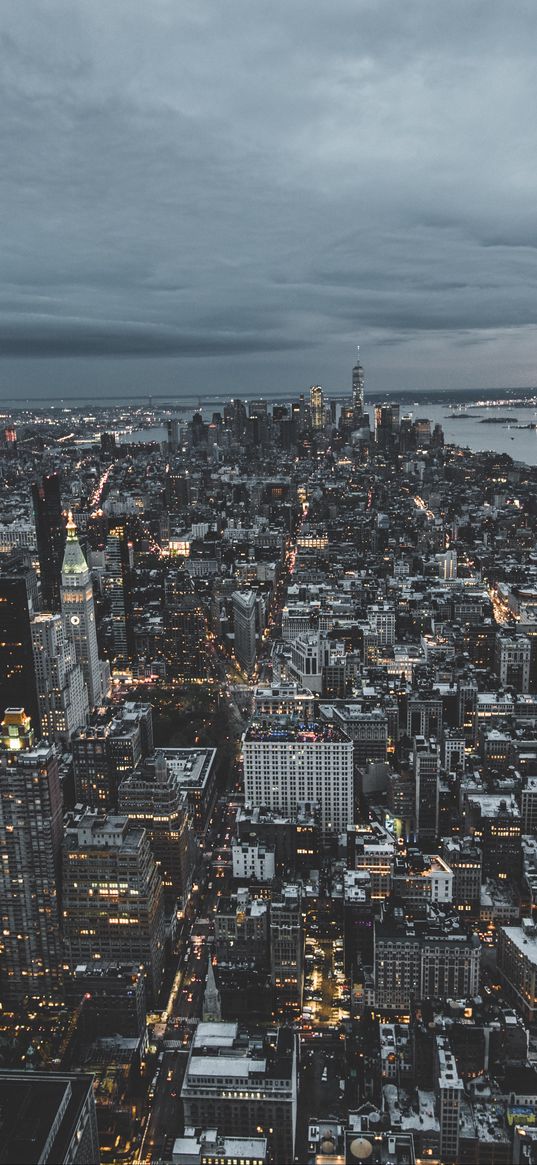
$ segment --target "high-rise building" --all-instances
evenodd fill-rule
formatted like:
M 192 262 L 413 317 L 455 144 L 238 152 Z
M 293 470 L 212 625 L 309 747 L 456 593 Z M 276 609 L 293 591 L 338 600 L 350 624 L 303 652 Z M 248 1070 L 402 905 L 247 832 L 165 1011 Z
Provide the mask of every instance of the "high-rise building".
M 31 621 L 31 631 L 41 734 L 45 739 L 59 743 L 68 743 L 74 732 L 85 724 L 89 713 L 88 696 L 81 665 L 73 660 L 71 647 L 67 639 L 62 617 L 58 614 L 39 613 Z
M 503 926 L 498 929 L 498 949 L 497 964 L 499 973 L 511 997 L 516 1003 L 517 1008 L 527 1023 L 534 1024 L 537 1019 L 537 929 L 534 918 L 527 917 L 522 920 L 521 925 Z
M 187 793 L 172 770 L 168 768 L 164 754 L 159 750 L 136 767 L 123 781 L 119 788 L 119 811 L 146 829 L 162 881 L 167 915 L 178 906 L 183 908 L 191 885 L 195 853 L 192 813 L 189 806 Z
M 234 625 L 234 645 L 235 655 L 242 668 L 249 674 L 254 670 L 256 658 L 256 595 L 254 591 L 249 590 L 244 592 L 234 592 L 232 597 L 233 603 Z
M 519 804 L 513 793 L 483 793 L 470 787 L 464 796 L 464 819 L 467 830 L 483 853 L 483 872 L 485 877 L 498 878 L 502 880 L 520 877 L 522 867 L 521 830 L 521 818 Z
M 10 556 L 0 572 L 0 719 L 8 706 L 25 706 L 35 728 L 39 732 L 39 712 L 32 646 L 31 621 L 37 608 L 37 579 L 23 553 L 19 552 Z
M 76 1072 L 72 1074 L 1 1069 L 0 1074 L 0 1106 L 2 1114 L 2 1135 L 0 1158 L 2 1165 L 10 1163 L 28 1163 L 45 1165 L 99 1165 L 100 1158 L 93 1076 Z
M 104 592 L 109 601 L 112 624 L 112 635 L 113 649 L 116 656 L 126 659 L 134 655 L 133 619 L 132 604 L 132 583 L 131 578 L 133 562 L 133 549 L 128 540 L 123 526 L 115 526 L 109 530 L 106 542 L 106 569 L 103 581 Z
M 472 997 L 478 991 L 481 947 L 478 937 L 465 929 L 455 914 L 442 911 L 440 907 L 429 906 L 420 912 L 413 906 L 411 917 L 406 917 L 402 908 L 398 907 L 386 912 L 382 919 L 374 923 L 374 958 L 375 1004 L 378 1008 L 392 1010 L 407 1010 L 412 1000 L 462 998 Z
M 76 527 L 70 514 L 67 524 L 67 537 L 61 573 L 61 608 L 70 641 L 74 648 L 76 659 L 81 666 L 88 693 L 90 709 L 101 703 L 104 695 L 103 680 L 103 670 L 99 659 L 94 608 L 93 587 L 89 569 L 76 534 Z
M 245 887 L 241 887 L 235 895 L 220 897 L 214 918 L 216 963 L 222 1017 L 235 1020 L 242 1016 L 247 1022 L 268 1020 L 271 1016 L 273 997 L 270 978 L 269 935 L 269 902 L 265 899 L 258 898 Z
M 306 728 L 288 723 L 276 724 L 253 723 L 246 732 L 243 741 L 245 802 L 253 806 L 265 806 L 289 816 L 296 814 L 300 803 L 306 801 L 319 806 L 322 831 L 326 833 L 340 832 L 354 821 L 354 789 L 353 744 L 338 727 L 310 723 Z
M 375 406 L 374 414 L 375 420 L 375 439 L 377 444 L 383 448 L 388 448 L 393 447 L 395 440 L 398 438 L 400 429 L 400 408 L 399 404 L 391 403 L 383 403 Z
M 119 785 L 126 775 L 133 771 L 142 759 L 152 751 L 152 726 L 150 705 L 139 703 L 127 703 L 119 707 L 94 716 L 91 723 L 75 733 L 71 743 L 73 758 L 74 782 L 76 799 L 85 805 L 101 808 L 117 808 Z
M 301 1016 L 304 981 L 304 933 L 302 919 L 302 899 L 300 883 L 284 883 L 280 891 L 273 895 L 270 908 L 270 961 L 273 992 L 273 1001 L 274 1017 L 290 1023 Z
M 387 753 L 388 728 L 386 713 L 380 709 L 366 711 L 359 705 L 349 703 L 333 707 L 332 714 L 334 722 L 341 727 L 348 737 L 353 741 L 354 749 L 354 761 L 357 766 L 364 765 L 371 762 L 386 761 Z
M 77 964 L 73 974 L 65 979 L 65 995 L 67 1004 L 76 1009 L 84 999 L 84 1026 L 91 1038 L 119 1035 L 139 1039 L 145 1034 L 147 1016 L 146 1003 L 145 976 L 137 963 L 123 963 L 94 960 L 86 964 Z
M 297 1109 L 297 1038 L 292 1029 L 283 1027 L 255 1037 L 241 1031 L 237 1023 L 201 1023 L 197 1027 L 192 1041 L 181 1092 L 185 1125 L 195 1127 L 216 1127 L 227 1136 L 267 1136 L 274 1161 L 289 1162 L 294 1159 Z
M 478 918 L 480 913 L 480 903 L 483 859 L 481 850 L 470 837 L 451 836 L 443 838 L 442 855 L 453 873 L 453 905 L 457 910 L 471 918 Z
M 42 603 L 44 609 L 56 612 L 60 610 L 60 589 L 62 560 L 65 542 L 65 531 L 62 514 L 60 487 L 60 476 L 58 472 L 43 476 L 41 484 L 34 482 L 32 486 L 32 494 L 39 561 Z
M 358 357 L 352 371 L 352 402 L 355 419 L 361 416 L 364 411 L 364 402 L 365 382 L 364 371 Z
M 147 976 L 148 994 L 153 1002 L 157 1000 L 162 978 L 164 955 L 164 918 L 162 884 L 145 829 L 131 823 L 127 817 L 102 814 L 94 809 L 68 814 L 65 827 L 63 854 L 63 907 L 66 956 L 72 972 L 79 963 L 95 959 L 124 962 L 131 961 L 141 964 Z
M 173 454 L 177 452 L 179 444 L 179 421 L 177 417 L 172 417 L 167 420 L 167 450 L 169 454 Z
M 324 426 L 325 415 L 324 400 L 324 394 L 320 385 L 313 385 L 310 389 L 310 403 L 311 423 L 313 430 L 321 430 Z
M 416 833 L 421 843 L 436 839 L 438 834 L 439 820 L 439 781 L 440 761 L 439 746 L 434 738 L 427 739 L 419 735 L 414 737 L 413 746 L 413 768 L 415 780 L 416 806 Z
M 440 1159 L 447 1164 L 459 1161 L 460 1108 L 464 1095 L 464 1086 L 458 1072 L 456 1061 L 446 1036 L 438 1034 L 435 1039 L 435 1081 L 439 1107 L 440 1135 Z
M 494 667 L 502 686 L 514 687 L 517 692 L 525 693 L 529 691 L 531 656 L 531 642 L 526 636 L 516 635 L 498 634 L 496 641 L 494 663 Z
M 2 723 L 2 740 L 0 744 L 0 849 L 3 859 L 0 863 L 0 997 L 4 1006 L 20 1003 L 28 995 L 45 996 L 58 993 L 61 988 L 62 960 L 57 882 L 60 868 L 62 825 L 62 803 L 57 759 L 54 749 L 47 744 L 34 747 L 29 719 L 22 708 L 8 708 Z

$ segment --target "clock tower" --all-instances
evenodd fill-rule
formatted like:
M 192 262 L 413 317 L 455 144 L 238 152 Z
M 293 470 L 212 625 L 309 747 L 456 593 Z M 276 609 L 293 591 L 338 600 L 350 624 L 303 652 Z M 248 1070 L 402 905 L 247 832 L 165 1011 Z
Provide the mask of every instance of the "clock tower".
M 76 658 L 82 669 L 88 692 L 90 708 L 101 704 L 104 694 L 101 663 L 99 659 L 95 620 L 93 589 L 90 572 L 76 533 L 76 527 L 70 512 L 66 528 L 67 535 L 61 575 L 61 606 L 67 634 L 75 652 Z

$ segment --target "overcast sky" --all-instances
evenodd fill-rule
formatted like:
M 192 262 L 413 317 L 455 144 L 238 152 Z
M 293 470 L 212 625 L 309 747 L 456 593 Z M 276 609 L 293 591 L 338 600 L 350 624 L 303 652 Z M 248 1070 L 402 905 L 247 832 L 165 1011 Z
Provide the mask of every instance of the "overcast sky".
M 1 139 L 2 259 L 0 265 L 0 396 L 57 395 L 76 397 L 113 392 L 296 392 L 317 381 L 333 392 L 347 388 L 358 342 L 370 391 L 537 384 L 537 86 L 535 60 L 537 5 L 530 0 L 211 0 L 1 0 Z

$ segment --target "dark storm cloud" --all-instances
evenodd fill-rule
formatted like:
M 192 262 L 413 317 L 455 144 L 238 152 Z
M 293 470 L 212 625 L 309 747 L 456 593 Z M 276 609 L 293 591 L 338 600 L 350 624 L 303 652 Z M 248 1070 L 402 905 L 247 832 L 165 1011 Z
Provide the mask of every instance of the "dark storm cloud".
M 402 385 L 485 384 L 533 382 L 536 313 L 535 108 L 537 94 L 533 54 L 537 21 L 535 6 L 522 0 L 508 7 L 502 0 L 453 0 L 444 6 L 425 0 L 332 0 L 328 3 L 176 0 L 80 0 L 75 6 L 65 0 L 4 0 L 1 87 L 1 190 L 4 228 L 0 296 L 0 347 L 5 385 L 50 392 L 70 356 L 77 359 L 70 391 L 87 393 L 95 377 L 112 388 L 139 376 L 157 383 L 181 374 L 183 357 L 190 387 L 206 386 L 217 356 L 220 388 L 268 390 L 277 381 L 295 388 L 320 379 L 331 389 L 347 382 L 354 344 L 360 340 L 371 383 L 388 388 Z
M 184 335 L 170 328 L 139 324 L 94 322 L 74 320 L 64 317 L 60 319 L 33 320 L 29 318 L 8 323 L 5 319 L 0 323 L 0 349 L 5 356 L 38 358 L 83 356 L 96 357 L 144 356 L 161 357 L 207 357 L 287 350 L 300 347 L 302 343 L 285 337 L 272 341 L 268 332 L 260 335 L 203 333 Z

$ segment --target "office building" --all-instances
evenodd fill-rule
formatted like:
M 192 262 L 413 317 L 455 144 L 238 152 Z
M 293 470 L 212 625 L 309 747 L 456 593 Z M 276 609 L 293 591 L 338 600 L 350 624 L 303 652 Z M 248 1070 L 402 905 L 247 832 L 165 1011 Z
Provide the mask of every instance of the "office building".
M 534 1024 L 537 1020 L 537 929 L 534 918 L 523 918 L 521 925 L 501 926 L 498 931 L 497 964 L 499 974 L 515 1003 L 518 1010 L 528 1024 Z
M 91 1039 L 119 1035 L 128 1038 L 142 1038 L 147 1025 L 145 975 L 137 963 L 92 960 L 91 962 L 78 964 L 71 975 L 67 976 L 65 982 L 66 1001 L 74 1010 L 84 999 L 84 1026 Z
M 537 777 L 529 776 L 521 792 L 521 826 L 523 834 L 537 834 Z
M 187 802 L 192 815 L 196 833 L 201 832 L 205 827 L 215 788 L 217 766 L 216 762 L 217 750 L 213 748 L 165 748 L 160 750 L 165 759 L 168 770 L 175 783 L 186 793 Z
M 343 893 L 343 913 L 344 921 L 343 932 L 345 973 L 354 983 L 358 967 L 363 964 L 370 966 L 373 960 L 373 928 L 374 914 L 371 903 L 371 877 L 366 870 L 348 870 L 344 870 Z
M 365 380 L 364 371 L 358 357 L 352 371 L 352 403 L 355 420 L 363 415 L 364 410 Z
M 231 1019 L 243 1018 L 246 1022 L 265 1022 L 272 1017 L 273 993 L 270 974 L 269 928 L 269 900 L 259 898 L 245 887 L 241 887 L 234 895 L 220 897 L 214 919 L 216 967 L 222 1018 Z
M 39 613 L 30 622 L 41 735 L 47 740 L 61 744 L 67 744 L 75 732 L 86 723 L 89 713 L 88 695 L 81 666 L 73 658 L 74 653 L 65 632 L 63 620 L 60 614 Z
M 470 788 L 464 795 L 464 819 L 467 831 L 481 850 L 483 855 L 483 872 L 486 877 L 505 879 L 515 878 L 520 875 L 522 862 L 521 845 L 521 819 L 519 806 L 513 794 L 481 793 Z
M 319 806 L 321 826 L 324 833 L 340 832 L 354 821 L 354 790 L 353 745 L 339 728 L 313 723 L 305 728 L 283 721 L 278 725 L 255 723 L 248 728 L 243 739 L 245 802 L 252 806 L 265 806 L 286 816 L 296 815 L 299 803 L 306 801 Z
M 531 660 L 532 649 L 530 639 L 523 635 L 515 635 L 499 633 L 496 640 L 494 660 L 494 669 L 502 686 L 514 688 L 518 693 L 527 693 L 529 689 Z
M 386 713 L 379 709 L 374 709 L 370 711 L 363 710 L 360 704 L 347 704 L 321 707 L 320 711 L 323 718 L 330 718 L 334 724 L 338 725 L 353 742 L 354 752 L 354 761 L 356 766 L 362 766 L 374 762 L 385 762 L 387 757 L 388 731 L 388 723 Z
M 452 893 L 453 906 L 463 914 L 475 919 L 479 917 L 480 909 L 483 858 L 481 848 L 469 837 L 451 836 L 443 839 L 442 848 L 442 855 L 453 874 Z
M 384 403 L 375 406 L 374 412 L 375 426 L 375 441 L 382 448 L 388 450 L 393 447 L 398 436 L 400 428 L 400 408 L 399 404 L 391 403 Z
M 167 420 L 167 449 L 168 453 L 173 455 L 178 451 L 180 436 L 179 421 L 177 417 L 172 417 Z
M 481 946 L 478 937 L 465 929 L 456 914 L 443 911 L 440 907 L 429 906 L 421 911 L 414 907 L 411 916 L 407 916 L 402 908 L 396 907 L 386 912 L 382 919 L 374 922 L 374 978 L 375 1006 L 382 1009 L 408 1012 L 412 1000 L 466 998 L 478 993 Z
M 102 814 L 95 810 L 76 811 L 66 816 L 63 852 L 63 897 L 64 931 L 67 960 L 73 973 L 78 964 L 94 959 L 117 962 L 134 961 L 145 969 L 149 998 L 156 1003 L 161 983 L 164 957 L 164 917 L 162 884 L 145 829 L 129 822 L 127 817 Z
M 422 736 L 415 736 L 413 743 L 413 769 L 415 785 L 416 831 L 420 843 L 434 841 L 438 834 L 439 824 L 439 781 L 440 763 L 439 746 L 434 738 L 427 739 Z
M 310 405 L 311 425 L 314 430 L 321 430 L 324 426 L 324 393 L 320 385 L 313 385 L 310 390 Z
M 7 709 L 2 725 L 2 742 L 0 746 L 0 849 L 3 859 L 0 863 L 0 998 L 4 1008 L 21 1003 L 25 997 L 33 995 L 44 997 L 59 994 L 62 960 L 58 892 L 62 829 L 62 803 L 57 761 L 54 749 L 47 744 L 34 747 L 29 719 L 22 708 Z
M 456 1061 L 447 1038 L 438 1034 L 435 1038 L 435 1090 L 438 1097 L 440 1129 L 440 1159 L 448 1165 L 459 1162 L 460 1109 L 464 1094 L 464 1086 L 459 1074 Z
M 66 525 L 67 535 L 61 573 L 61 608 L 69 639 L 74 649 L 76 660 L 81 666 L 87 688 L 90 708 L 97 706 L 101 703 L 104 695 L 103 668 L 99 660 L 94 607 L 93 588 L 89 569 L 76 534 L 76 528 L 71 515 Z
M 424 855 L 419 852 L 410 850 L 396 857 L 393 878 L 393 895 L 407 906 L 418 906 L 428 902 L 446 905 L 451 903 L 453 890 L 453 873 L 444 860 L 437 855 Z
M 172 770 L 168 768 L 164 754 L 158 750 L 139 764 L 127 775 L 119 786 L 118 801 L 119 812 L 128 816 L 130 821 L 146 830 L 159 871 L 163 887 L 165 908 L 168 917 L 174 909 L 184 907 L 191 885 L 195 854 L 195 842 L 193 828 L 193 816 L 187 793 Z
M 255 688 L 254 703 L 256 717 L 263 718 L 274 716 L 298 716 L 303 722 L 314 719 L 314 695 L 309 689 L 304 689 L 293 683 L 268 685 Z
M 371 899 L 375 902 L 383 902 L 391 895 L 396 851 L 396 839 L 391 833 L 376 822 L 368 822 L 350 827 L 347 831 L 347 864 L 350 870 L 363 871 L 369 873 Z
M 60 612 L 60 594 L 61 572 L 65 541 L 65 529 L 62 512 L 60 489 L 60 474 L 55 472 L 43 477 L 41 483 L 33 482 L 32 487 L 32 494 L 39 561 L 42 606 L 45 611 Z
M 241 667 L 249 674 L 253 672 L 256 660 L 256 596 L 254 591 L 250 590 L 245 592 L 234 592 L 232 597 L 233 605 L 234 629 L 234 649 L 237 660 Z
M 376 633 L 378 646 L 384 648 L 390 648 L 394 646 L 395 641 L 396 625 L 395 612 L 393 606 L 388 603 L 376 603 L 370 605 L 367 609 L 367 618 L 371 629 Z
M 273 860 L 276 873 L 282 874 L 286 871 L 307 873 L 318 858 L 321 841 L 318 808 L 307 803 L 300 803 L 295 815 L 287 817 L 262 807 L 251 807 L 239 808 L 236 821 L 238 844 L 257 847 L 258 857 L 252 860 L 257 861 L 261 858 L 261 847 L 265 848 L 264 869 Z M 240 868 L 244 859 L 239 854 L 236 858 Z
M 185 1126 L 218 1128 L 224 1135 L 232 1137 L 262 1136 L 267 1138 L 272 1159 L 279 1162 L 290 1162 L 294 1158 L 297 1106 L 297 1040 L 292 1029 L 283 1027 L 256 1037 L 242 1031 L 237 1023 L 201 1023 L 197 1027 L 192 1041 L 181 1092 Z
M 100 1157 L 96 1110 L 92 1076 L 80 1073 L 72 1074 L 1 1069 L 0 1074 L 0 1093 L 1 1129 L 0 1162 L 4 1165 L 90 1165 L 99 1165 Z
M 38 601 L 37 580 L 27 556 L 22 552 L 14 552 L 2 565 L 0 571 L 0 719 L 8 706 L 20 706 L 25 708 L 37 733 L 39 734 L 39 706 L 34 668 L 31 629 L 31 621 L 37 609 Z
M 244 1137 L 226 1137 L 213 1128 L 199 1130 L 187 1128 L 182 1136 L 175 1140 L 172 1152 L 171 1165 L 239 1165 L 266 1165 L 269 1159 L 268 1155 L 267 1138 L 258 1136 Z
M 109 530 L 106 542 L 106 569 L 103 580 L 103 589 L 109 603 L 112 628 L 112 643 L 115 656 L 125 660 L 132 657 L 135 652 L 133 628 L 132 593 L 132 582 L 133 552 L 132 545 L 127 538 L 124 526 L 117 525 Z
M 270 906 L 270 961 L 273 990 L 273 1013 L 275 1018 L 284 1022 L 291 1022 L 301 1016 L 304 982 L 304 933 L 302 919 L 302 895 L 299 883 L 284 883 L 280 890 L 273 893 Z
M 152 744 L 152 727 L 151 706 L 140 703 L 121 706 L 94 716 L 92 722 L 76 732 L 72 740 L 73 766 L 76 799 L 86 806 L 102 808 L 116 808 L 118 803 L 118 791 L 121 781 L 136 768 Z

